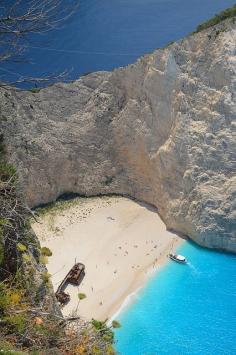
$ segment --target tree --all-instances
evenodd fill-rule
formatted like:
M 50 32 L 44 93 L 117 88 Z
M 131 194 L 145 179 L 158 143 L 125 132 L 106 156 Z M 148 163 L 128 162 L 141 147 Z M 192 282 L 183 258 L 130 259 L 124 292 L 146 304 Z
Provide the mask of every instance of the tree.
M 87 297 L 86 294 L 82 293 L 78 293 L 78 301 L 76 309 L 75 313 L 76 312 L 77 313 L 79 305 L 81 300 L 83 300 Z
M 25 55 L 26 50 L 29 45 L 35 38 L 35 36 L 54 30 L 58 28 L 75 13 L 79 5 L 79 0 L 0 0 L 0 65 L 6 62 L 18 62 L 26 60 Z M 58 79 L 58 74 L 56 77 L 44 78 L 19 78 L 14 84 L 21 82 L 38 82 Z M 59 77 L 63 77 L 65 73 L 61 73 Z M 0 82 L 1 80 L 1 73 L 0 75 Z
M 86 298 L 86 295 L 83 293 L 79 293 L 78 296 L 79 300 L 82 300 Z
M 114 341 L 114 334 L 113 329 L 116 329 L 121 327 L 120 323 L 118 321 L 114 320 L 112 322 L 108 327 L 107 322 L 108 319 L 104 320 L 106 321 L 101 321 L 93 319 L 92 319 L 91 323 L 97 332 L 98 333 L 102 336 L 101 337 L 112 344 Z

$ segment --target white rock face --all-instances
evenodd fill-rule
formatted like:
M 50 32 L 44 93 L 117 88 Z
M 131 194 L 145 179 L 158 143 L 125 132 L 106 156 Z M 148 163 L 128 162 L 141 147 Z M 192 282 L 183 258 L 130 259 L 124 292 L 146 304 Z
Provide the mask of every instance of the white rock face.
M 90 74 L 70 84 L 58 84 L 42 90 L 38 93 L 1 89 L 1 122 L 10 159 L 18 168 L 27 203 L 34 206 L 52 201 L 64 193 L 71 192 L 87 195 L 115 193 L 128 195 L 145 201 L 158 207 L 160 214 L 168 227 L 191 238 L 201 245 L 236 252 L 236 49 L 236 25 L 230 20 L 210 29 L 189 37 L 164 49 L 139 59 L 135 64 L 109 72 L 101 72 Z

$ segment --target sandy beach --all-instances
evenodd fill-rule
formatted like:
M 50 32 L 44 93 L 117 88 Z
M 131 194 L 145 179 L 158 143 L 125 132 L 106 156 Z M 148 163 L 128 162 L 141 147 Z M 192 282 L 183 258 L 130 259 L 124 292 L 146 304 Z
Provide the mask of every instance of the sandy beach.
M 69 285 L 65 290 L 71 295 L 71 300 L 62 310 L 65 316 L 76 312 L 82 317 L 88 319 L 94 318 L 104 320 L 113 316 L 121 307 L 128 296 L 144 285 L 148 277 L 165 263 L 167 259 L 166 255 L 183 241 L 174 234 L 167 231 L 164 224 L 153 207 L 122 197 L 97 197 L 95 198 L 78 198 L 68 202 L 58 203 L 41 216 L 38 223 L 33 223 L 32 226 L 42 245 L 50 248 L 53 254 L 49 259 L 47 265 L 55 291 L 64 277 L 76 261 L 84 263 L 86 268 L 86 274 L 79 288 Z M 78 292 L 86 294 L 86 298 L 78 303 Z

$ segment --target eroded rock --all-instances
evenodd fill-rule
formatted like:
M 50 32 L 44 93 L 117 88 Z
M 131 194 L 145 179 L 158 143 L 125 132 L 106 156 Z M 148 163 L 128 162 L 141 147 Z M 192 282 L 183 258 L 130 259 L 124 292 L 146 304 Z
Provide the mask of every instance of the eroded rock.
M 27 203 L 32 207 L 52 201 L 68 191 L 90 196 L 111 193 L 126 194 L 157 206 L 160 214 L 168 227 L 191 238 L 201 245 L 236 252 L 236 97 L 235 93 L 236 77 L 236 26 L 231 19 L 212 28 L 201 32 L 141 58 L 134 64 L 109 72 L 92 73 L 70 84 L 57 84 L 35 93 L 26 91 L 1 89 L 1 114 L 4 119 L 2 124 L 9 156 L 11 160 L 18 168 Z

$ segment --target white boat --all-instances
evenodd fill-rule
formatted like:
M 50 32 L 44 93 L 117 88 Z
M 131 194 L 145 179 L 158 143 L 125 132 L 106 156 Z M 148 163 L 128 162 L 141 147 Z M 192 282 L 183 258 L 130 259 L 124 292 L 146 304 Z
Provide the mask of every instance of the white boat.
M 187 263 L 187 259 L 183 256 L 178 254 L 169 254 L 169 258 L 173 260 L 174 261 L 181 263 Z

